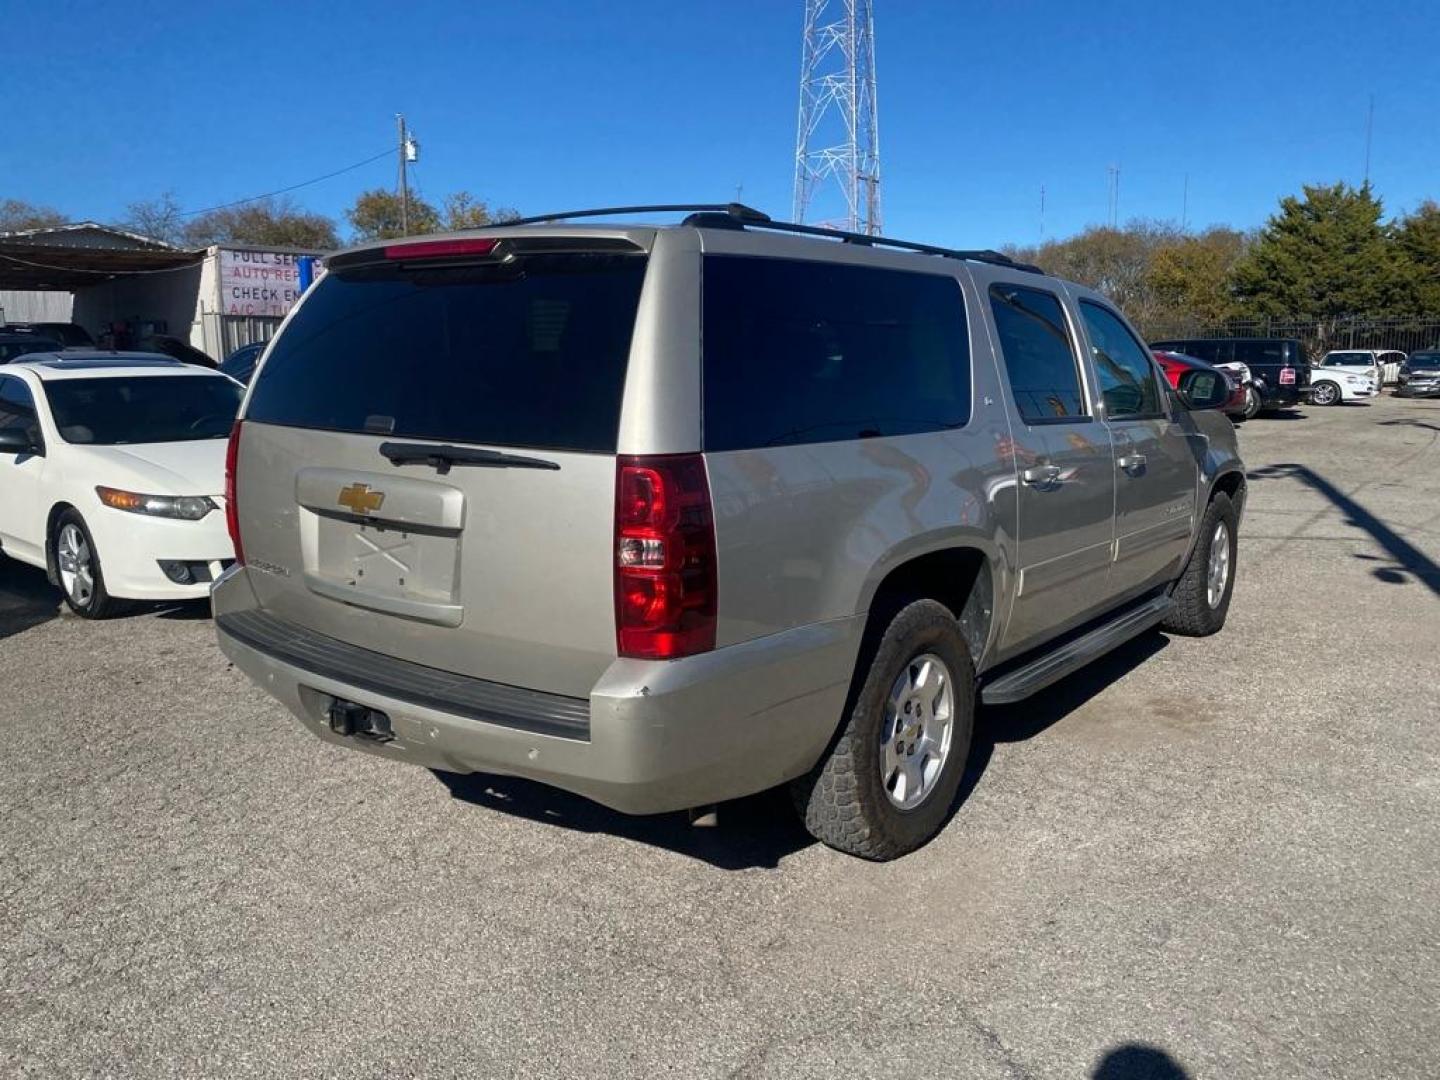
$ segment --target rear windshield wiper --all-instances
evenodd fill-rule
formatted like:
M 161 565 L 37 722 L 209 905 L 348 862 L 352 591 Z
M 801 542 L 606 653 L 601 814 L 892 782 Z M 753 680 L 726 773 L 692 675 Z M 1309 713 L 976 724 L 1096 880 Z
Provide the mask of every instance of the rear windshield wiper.
M 415 443 L 387 442 L 380 443 L 379 452 L 395 466 L 415 463 L 432 465 L 443 476 L 455 465 L 504 468 L 525 468 L 547 470 L 560 470 L 560 464 L 549 460 L 505 453 L 489 449 Z

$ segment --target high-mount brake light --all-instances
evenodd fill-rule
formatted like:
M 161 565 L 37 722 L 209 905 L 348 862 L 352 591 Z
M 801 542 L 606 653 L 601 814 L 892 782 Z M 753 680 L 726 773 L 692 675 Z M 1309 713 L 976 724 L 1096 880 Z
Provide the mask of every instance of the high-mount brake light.
M 713 512 L 704 460 L 699 454 L 617 458 L 614 573 L 618 656 L 631 658 L 671 659 L 708 651 L 715 647 L 717 600 L 716 543 Z
M 472 238 L 431 241 L 424 241 L 385 246 L 384 253 L 386 258 L 396 260 L 437 258 L 470 255 L 491 255 L 500 241 L 494 238 Z

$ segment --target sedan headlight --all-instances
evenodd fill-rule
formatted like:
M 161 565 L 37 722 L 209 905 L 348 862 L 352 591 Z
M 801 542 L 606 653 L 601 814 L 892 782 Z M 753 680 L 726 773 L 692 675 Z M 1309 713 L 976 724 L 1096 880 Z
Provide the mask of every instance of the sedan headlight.
M 142 494 L 97 485 L 95 491 L 104 505 L 121 510 L 151 516 L 192 520 L 199 520 L 218 507 L 210 498 L 203 496 L 175 496 Z

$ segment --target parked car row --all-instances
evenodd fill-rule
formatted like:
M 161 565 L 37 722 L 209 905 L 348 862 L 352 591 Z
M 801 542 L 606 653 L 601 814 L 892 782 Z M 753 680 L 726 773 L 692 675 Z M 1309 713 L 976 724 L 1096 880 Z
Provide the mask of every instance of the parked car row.
M 69 350 L 95 350 L 97 346 L 91 334 L 83 327 L 74 323 L 50 322 L 23 322 L 0 324 L 0 365 L 27 353 Z M 150 334 L 138 339 L 133 348 L 119 351 L 164 355 L 188 364 L 213 369 L 219 367 L 242 383 L 246 382 L 266 344 L 262 341 L 240 346 L 220 364 L 208 354 L 180 338 L 165 334 Z
M 1307 361 L 1304 343 L 1296 339 L 1234 338 L 1163 339 L 1152 343 L 1157 360 L 1168 373 L 1202 362 L 1227 373 L 1243 398 L 1243 406 L 1226 408 L 1231 417 L 1249 419 L 1264 411 L 1293 408 L 1305 402 L 1325 406 L 1374 398 L 1388 385 L 1395 385 L 1400 396 L 1428 396 L 1432 391 L 1429 373 L 1440 350 L 1422 350 L 1408 356 L 1397 350 L 1331 350 L 1313 365 Z M 1412 371 L 1422 374 L 1418 382 L 1412 380 Z

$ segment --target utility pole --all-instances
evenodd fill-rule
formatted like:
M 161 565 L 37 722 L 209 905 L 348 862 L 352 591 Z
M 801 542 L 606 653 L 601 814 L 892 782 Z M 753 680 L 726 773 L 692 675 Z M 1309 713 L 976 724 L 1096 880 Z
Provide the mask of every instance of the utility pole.
M 1107 166 L 1108 188 L 1108 209 L 1109 225 L 1112 229 L 1118 227 L 1120 169 L 1118 165 Z
M 1181 224 L 1182 232 L 1188 231 L 1188 172 L 1184 176 L 1182 199 L 1182 213 Z
M 1039 231 L 1040 239 L 1043 243 L 1045 232 L 1045 213 L 1046 191 L 1044 185 L 1041 185 L 1039 195 L 1039 211 L 1040 215 L 1039 222 L 1040 226 Z
M 810 213 L 852 231 L 876 236 L 881 230 L 877 103 L 872 0 L 804 0 L 804 27 L 794 177 L 793 220 L 804 223 Z
M 409 132 L 403 114 L 396 114 L 398 136 L 399 184 L 402 234 L 409 235 L 408 211 L 409 207 L 408 176 L 408 164 L 418 161 L 418 144 Z

